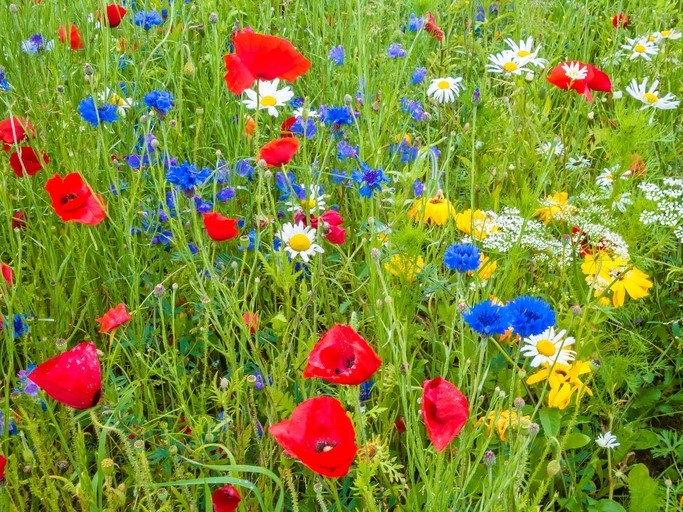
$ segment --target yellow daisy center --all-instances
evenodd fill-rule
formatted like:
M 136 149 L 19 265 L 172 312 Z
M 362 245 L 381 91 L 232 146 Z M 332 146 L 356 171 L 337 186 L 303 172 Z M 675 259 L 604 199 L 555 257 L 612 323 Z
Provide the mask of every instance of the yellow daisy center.
M 277 99 L 273 96 L 268 95 L 260 98 L 260 102 L 262 106 L 269 107 L 275 106 L 277 103 Z
M 445 90 L 450 88 L 450 83 L 446 80 L 441 80 L 437 83 L 437 87 L 442 90 Z
M 126 105 L 125 101 L 123 98 L 116 94 L 111 94 L 108 101 L 110 104 L 115 105 L 121 107 Z
M 299 233 L 292 236 L 289 241 L 289 246 L 294 250 L 298 252 L 302 252 L 306 251 L 311 247 L 312 243 L 308 237 L 308 236 L 304 234 Z
M 650 104 L 652 104 L 657 103 L 659 99 L 657 95 L 653 93 L 648 92 L 643 95 L 643 96 L 646 101 Z
M 511 61 L 505 63 L 502 67 L 504 71 L 508 72 L 512 72 L 516 71 L 519 67 L 516 63 L 515 63 Z
M 636 44 L 634 47 L 634 51 L 638 53 L 642 53 L 645 52 L 646 48 L 643 44 Z
M 671 30 L 664 30 L 660 32 L 660 36 L 663 37 L 669 37 L 667 36 L 671 35 Z
M 549 340 L 543 339 L 536 344 L 536 346 L 538 353 L 544 356 L 549 357 L 555 355 L 556 351 L 555 345 Z
M 519 50 L 516 55 L 522 58 L 530 56 L 531 54 L 529 51 L 525 50 Z
M 310 198 L 306 199 L 300 200 L 300 203 L 302 207 L 310 209 L 314 208 L 318 205 L 317 204 L 316 200 L 314 198 Z
M 656 39 L 657 38 L 653 35 L 649 35 L 651 36 L 648 36 L 647 41 L 650 42 L 654 42 Z

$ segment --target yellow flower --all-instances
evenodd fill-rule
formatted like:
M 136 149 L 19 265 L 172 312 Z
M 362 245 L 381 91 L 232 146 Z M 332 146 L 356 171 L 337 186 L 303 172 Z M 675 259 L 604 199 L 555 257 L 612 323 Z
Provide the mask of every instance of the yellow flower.
M 385 270 L 398 277 L 410 282 L 414 281 L 417 274 L 421 273 L 425 265 L 423 257 L 411 258 L 403 254 L 394 254 L 384 265 Z
M 499 413 L 495 411 L 490 412 L 487 416 L 478 420 L 477 425 L 478 426 L 486 423 L 487 436 L 491 434 L 491 429 L 495 426 L 498 436 L 502 442 L 507 442 L 507 431 L 509 427 L 519 428 L 517 427 L 528 428 L 531 422 L 530 416 L 520 416 L 515 410 L 506 410 Z
M 480 278 L 485 281 L 489 280 L 491 276 L 497 267 L 497 261 L 491 261 L 490 258 L 482 253 L 481 255 L 479 269 L 478 267 L 477 273 Z
M 461 213 L 457 214 L 456 219 L 456 225 L 459 230 L 480 240 L 499 230 L 495 222 L 495 217 L 490 213 L 485 211 L 468 209 Z
M 576 208 L 568 203 L 568 192 L 556 192 L 545 199 L 541 208 L 536 210 L 533 215 L 541 217 L 541 218 L 546 225 L 553 219 L 564 220 L 569 215 L 575 213 Z
M 534 384 L 547 379 L 549 385 L 548 400 L 548 406 L 552 408 L 564 409 L 568 406 L 573 395 L 576 393 L 576 402 L 578 403 L 584 391 L 592 397 L 592 391 L 580 380 L 580 376 L 592 371 L 589 362 L 576 360 L 573 364 L 568 366 L 556 364 L 552 369 L 549 365 L 545 365 L 542 369 L 530 376 L 527 380 L 527 384 Z
M 646 297 L 649 289 L 653 284 L 648 275 L 635 267 L 630 267 L 627 261 L 617 256 L 611 257 L 603 250 L 593 255 L 587 255 L 584 259 L 581 269 L 586 276 L 586 280 L 595 290 L 594 297 L 600 297 L 606 290 L 612 293 L 612 303 L 614 307 L 622 307 L 627 293 L 634 300 Z
M 429 224 L 433 224 L 441 226 L 446 224 L 452 218 L 456 218 L 456 213 L 455 209 L 450 201 L 444 197 L 440 190 L 436 196 L 430 199 L 424 198 L 416 199 L 413 204 L 408 213 L 409 217 L 418 222 Z

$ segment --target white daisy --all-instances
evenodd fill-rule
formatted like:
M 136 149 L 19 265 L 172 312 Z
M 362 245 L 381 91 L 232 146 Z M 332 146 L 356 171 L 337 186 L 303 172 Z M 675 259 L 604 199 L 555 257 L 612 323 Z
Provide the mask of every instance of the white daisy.
M 551 141 L 547 141 L 540 144 L 536 149 L 538 153 L 545 155 L 549 155 L 553 154 L 556 156 L 563 156 L 565 148 L 563 143 L 556 137 Z
M 628 44 L 622 45 L 621 48 L 632 51 L 629 59 L 633 60 L 640 57 L 648 61 L 651 61 L 651 55 L 656 55 L 659 53 L 659 49 L 653 41 L 649 41 L 647 37 L 643 37 L 635 39 L 628 39 Z
M 530 60 L 527 58 L 520 59 L 513 51 L 508 50 L 504 50 L 503 52 L 497 54 L 489 55 L 489 60 L 493 64 L 486 64 L 486 71 L 494 73 L 499 73 L 509 75 L 517 75 L 531 71 L 524 67 Z
M 444 77 L 442 78 L 437 78 L 432 80 L 428 89 L 427 90 L 427 95 L 432 97 L 440 103 L 452 103 L 464 88 L 462 84 L 462 77 Z
M 312 119 L 320 117 L 317 111 L 309 109 L 303 106 L 294 110 L 292 114 L 293 117 L 300 117 L 304 119 L 310 118 Z
M 121 96 L 115 92 L 111 89 L 105 88 L 104 92 L 98 94 L 98 98 L 100 102 L 104 103 L 108 103 L 117 106 L 117 112 L 120 117 L 125 118 L 127 110 L 133 106 L 133 102 L 132 98 L 126 98 Z
M 679 39 L 682 37 L 682 33 L 674 29 L 666 29 L 659 32 L 655 32 L 648 37 L 648 40 L 655 43 L 659 43 L 667 38 L 672 40 Z
M 292 212 L 308 210 L 308 214 L 316 214 L 325 209 L 326 205 L 325 199 L 323 193 L 322 188 L 316 185 L 310 185 L 308 193 L 306 197 L 302 199 L 294 199 L 290 200 L 285 203 L 288 207 L 288 211 Z
M 506 44 L 509 46 L 511 50 L 521 62 L 524 58 L 528 64 L 539 67 L 544 67 L 548 61 L 537 56 L 541 47 L 540 44 L 534 52 L 533 47 L 533 39 L 530 35 L 526 41 L 520 40 L 518 44 L 514 40 L 510 38 L 505 39 Z
M 246 108 L 250 110 L 263 109 L 267 109 L 269 115 L 274 116 L 278 116 L 278 111 L 276 107 L 280 107 L 285 106 L 287 102 L 293 98 L 294 94 L 289 86 L 283 88 L 278 90 L 279 78 L 272 81 L 258 81 L 258 93 L 252 89 L 247 89 L 244 92 L 248 98 L 242 101 Z
M 555 364 L 567 366 L 573 361 L 576 353 L 564 348 L 575 343 L 574 337 L 566 337 L 567 330 L 562 330 L 556 333 L 554 327 L 550 327 L 541 334 L 530 336 L 523 340 L 524 345 L 521 349 L 522 354 L 527 357 L 533 357 L 530 366 L 537 367 L 543 364 L 553 365 Z
M 617 210 L 621 213 L 625 213 L 628 207 L 628 206 L 632 205 L 633 201 L 631 197 L 631 192 L 624 192 L 617 197 L 613 202 L 611 206 L 613 210 Z
M 673 109 L 677 108 L 680 102 L 671 92 L 660 98 L 657 88 L 659 84 L 658 80 L 654 81 L 648 91 L 647 86 L 648 78 L 645 78 L 640 85 L 636 79 L 632 79 L 631 83 L 626 87 L 626 91 L 634 98 L 645 104 L 640 110 L 650 107 L 656 109 Z
M 595 442 L 602 448 L 608 449 L 612 449 L 621 445 L 617 441 L 617 437 L 612 434 L 609 430 L 607 433 L 602 434 L 597 437 Z
M 588 67 L 584 65 L 577 61 L 571 61 L 566 63 L 561 66 L 567 77 L 574 81 L 579 80 L 583 80 L 587 77 L 588 71 Z
M 596 184 L 600 187 L 607 190 L 611 190 L 613 185 L 615 178 L 628 179 L 629 176 L 624 173 L 621 173 L 621 168 L 618 164 L 609 168 L 603 169 L 596 179 Z
M 570 171 L 578 170 L 587 168 L 591 166 L 591 161 L 589 158 L 582 156 L 576 157 L 569 157 L 565 165 L 565 168 Z
M 303 223 L 299 222 L 295 224 L 289 223 L 284 224 L 278 235 L 284 245 L 284 249 L 293 260 L 298 254 L 306 264 L 310 261 L 310 257 L 318 253 L 323 253 L 324 251 L 322 247 L 314 242 L 315 240 L 316 230 L 309 226 L 305 226 Z

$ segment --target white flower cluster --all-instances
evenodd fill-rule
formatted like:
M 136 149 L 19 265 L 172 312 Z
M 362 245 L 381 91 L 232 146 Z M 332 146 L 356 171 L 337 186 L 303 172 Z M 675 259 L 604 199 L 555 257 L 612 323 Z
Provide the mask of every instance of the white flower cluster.
M 661 187 L 653 183 L 647 182 L 640 184 L 639 187 L 644 194 L 645 198 L 655 203 L 655 209 L 643 211 L 640 216 L 640 221 L 645 225 L 659 224 L 664 227 L 674 228 L 674 234 L 683 244 L 683 179 L 677 178 L 665 178 Z

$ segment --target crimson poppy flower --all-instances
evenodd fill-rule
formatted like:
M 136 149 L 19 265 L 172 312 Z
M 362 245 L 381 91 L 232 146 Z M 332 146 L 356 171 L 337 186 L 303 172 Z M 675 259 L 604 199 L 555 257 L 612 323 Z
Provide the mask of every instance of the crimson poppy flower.
M 241 500 L 241 496 L 235 487 L 229 484 L 218 489 L 212 493 L 212 500 L 214 512 L 235 512 Z
M 117 327 L 129 321 L 131 317 L 129 313 L 126 310 L 126 306 L 124 303 L 120 303 L 115 307 L 110 309 L 101 317 L 96 319 L 96 322 L 100 323 L 101 327 L 99 333 L 108 333 Z
M 247 312 L 243 314 L 243 320 L 245 324 L 249 329 L 250 333 L 254 334 L 258 329 L 259 318 L 255 313 Z
M 79 173 L 70 173 L 63 178 L 56 174 L 46 182 L 45 188 L 50 195 L 53 207 L 58 216 L 65 222 L 71 221 L 91 225 L 95 225 L 99 223 L 105 218 L 106 214 L 103 208 L 104 202 L 102 198 L 92 192 Z
M 279 445 L 289 454 L 298 459 L 307 467 L 318 474 L 332 478 L 342 477 L 347 474 L 357 452 L 354 427 L 338 399 L 327 396 L 321 396 L 306 400 L 297 406 L 292 413 L 291 418 L 270 426 L 269 431 Z
M 448 444 L 456 437 L 466 423 L 469 413 L 467 399 L 456 386 L 440 377 L 422 382 L 423 394 L 421 413 L 426 426 L 428 436 L 438 453 L 445 449 Z
M 592 102 L 593 100 L 590 90 L 594 91 L 611 92 L 612 88 L 611 82 L 608 75 L 591 64 L 587 64 L 579 61 L 569 61 L 558 64 L 550 73 L 547 78 L 549 82 L 557 87 L 565 89 L 572 89 L 580 94 L 584 95 L 587 101 Z
M 0 140 L 3 144 L 3 148 L 5 151 L 9 151 L 11 145 L 16 144 L 26 139 L 28 135 L 35 136 L 35 128 L 25 119 L 14 116 L 0 121 Z
M 318 377 L 329 382 L 340 384 L 357 385 L 365 381 L 375 373 L 381 364 L 381 359 L 368 343 L 349 325 L 336 324 L 323 335 L 310 352 L 308 360 L 308 364 L 303 373 L 304 378 Z
M 85 46 L 82 40 L 79 30 L 75 24 L 68 25 L 69 37 L 69 43 L 71 50 L 76 51 L 85 48 Z M 63 43 L 67 43 L 67 27 L 61 26 L 58 29 L 58 34 L 59 40 Z
M 240 94 L 254 83 L 257 79 L 269 81 L 278 78 L 292 82 L 309 70 L 311 63 L 287 40 L 276 36 L 260 34 L 246 31 L 238 31 L 233 36 L 234 53 L 224 56 L 225 65 L 227 70 L 225 77 L 227 88 L 235 94 Z
M 4 481 L 5 475 L 5 470 L 7 462 L 6 456 L 0 455 L 0 482 Z
M 296 121 L 296 117 L 290 116 L 282 122 L 280 130 L 280 138 L 294 137 L 294 133 L 291 131 L 291 127 L 293 126 Z
M 37 153 L 32 147 L 20 147 L 17 151 L 13 152 L 10 156 L 9 160 L 10 166 L 14 172 L 19 177 L 23 177 L 25 173 L 32 176 L 44 168 L 42 167 L 50 162 L 47 153 Z
M 298 150 L 299 146 L 299 142 L 297 138 L 291 137 L 276 139 L 267 143 L 260 149 L 258 159 L 265 161 L 268 167 L 281 167 L 286 164 L 289 163 Z
M 116 4 L 110 4 L 106 6 L 106 20 L 109 27 L 114 28 L 119 26 L 127 11 L 123 6 Z
M 630 21 L 627 15 L 622 12 L 612 17 L 611 22 L 614 28 L 625 28 L 630 25 Z
M 28 379 L 32 381 L 54 399 L 70 407 L 77 409 L 85 409 L 95 406 L 100 401 L 102 384 L 100 364 L 97 355 L 97 349 L 94 343 L 88 341 L 79 344 L 73 348 L 40 364 L 28 375 Z
M 13 283 L 14 275 L 12 268 L 4 262 L 0 262 L 0 268 L 2 276 L 6 282 L 9 287 L 12 287 Z
M 340 214 L 334 210 L 329 210 L 317 217 L 313 215 L 310 216 L 310 225 L 317 229 L 322 221 L 322 228 L 323 236 L 330 242 L 334 244 L 341 245 L 345 242 L 346 234 L 346 229 L 341 227 L 344 221 Z M 302 210 L 298 210 L 295 214 L 295 223 L 301 223 L 307 226 L 307 220 L 306 215 Z
M 203 213 L 203 223 L 210 238 L 215 241 L 225 241 L 235 237 L 240 233 L 236 227 L 238 220 L 228 218 L 216 212 Z
M 436 24 L 434 15 L 430 12 L 428 12 L 425 17 L 425 21 L 424 28 L 427 33 L 440 42 L 443 40 L 444 34 L 443 30 Z
M 22 229 L 26 228 L 27 224 L 26 225 L 25 214 L 21 210 L 12 214 L 12 229 Z

